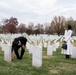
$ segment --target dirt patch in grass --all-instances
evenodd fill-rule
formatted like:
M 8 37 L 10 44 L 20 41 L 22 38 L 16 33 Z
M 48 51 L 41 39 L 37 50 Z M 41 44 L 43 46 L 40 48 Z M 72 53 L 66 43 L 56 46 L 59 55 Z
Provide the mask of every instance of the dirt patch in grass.
M 76 64 L 63 63 L 60 63 L 60 67 L 58 67 L 58 68 L 63 70 L 73 72 L 71 71 L 76 71 Z
M 44 56 L 41 58 L 46 58 L 47 59 L 51 58 L 55 58 L 55 56 L 47 55 L 49 56 Z
M 58 70 L 49 70 L 50 73 L 54 74 L 58 74 Z

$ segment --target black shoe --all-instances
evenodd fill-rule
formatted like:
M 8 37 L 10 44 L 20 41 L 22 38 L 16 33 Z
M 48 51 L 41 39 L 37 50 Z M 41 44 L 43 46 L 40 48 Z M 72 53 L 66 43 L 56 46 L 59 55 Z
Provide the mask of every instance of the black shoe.
M 21 60 L 22 58 L 23 57 L 18 58 Z
M 17 59 L 20 59 L 18 56 Z

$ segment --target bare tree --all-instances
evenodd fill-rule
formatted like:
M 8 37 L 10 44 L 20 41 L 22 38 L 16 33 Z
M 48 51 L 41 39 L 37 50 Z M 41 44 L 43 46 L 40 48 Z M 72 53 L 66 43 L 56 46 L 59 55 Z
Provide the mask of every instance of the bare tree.
M 65 22 L 66 21 L 64 17 L 62 16 L 57 16 L 59 17 L 55 16 L 51 23 L 51 28 L 52 32 L 57 33 L 59 36 L 61 32 L 62 34 L 64 32 L 64 28 Z
M 3 33 L 3 27 L 4 26 L 0 25 L 0 33 Z
M 45 34 L 51 34 L 51 25 L 47 24 L 45 26 Z
M 12 17 L 9 19 L 5 19 L 3 22 L 3 32 L 6 33 L 12 33 L 10 34 L 15 33 L 17 32 L 17 28 L 16 28 L 18 24 L 17 18 Z
M 30 22 L 26 30 L 26 32 L 28 35 L 33 34 L 33 32 L 34 24 L 31 22 Z
M 17 30 L 19 34 L 20 32 L 21 34 L 25 32 L 26 32 L 26 26 L 25 28 L 26 25 L 22 23 L 18 26 Z
M 34 33 L 37 34 L 43 34 L 44 32 L 43 25 L 41 24 L 37 24 L 34 28 Z
M 72 27 L 72 29 L 76 35 L 76 20 L 75 20 L 71 17 L 69 18 L 68 18 L 65 24 L 65 26 L 66 28 L 69 23 Z

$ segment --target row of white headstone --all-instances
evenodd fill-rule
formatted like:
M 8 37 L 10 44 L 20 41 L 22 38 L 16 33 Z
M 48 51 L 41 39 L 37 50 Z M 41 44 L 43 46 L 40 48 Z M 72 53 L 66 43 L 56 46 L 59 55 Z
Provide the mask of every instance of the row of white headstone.
M 35 37 L 35 41 L 33 41 L 34 42 L 34 45 L 31 44 L 28 41 L 26 45 L 29 52 L 29 54 L 32 54 L 32 64 L 33 66 L 38 67 L 42 66 L 42 42 L 41 42 L 37 45 L 37 41 L 38 39 L 36 39 L 36 37 Z M 13 39 L 11 40 L 11 42 L 7 42 L 7 44 L 4 44 L 4 40 L 3 39 L 1 39 L 2 42 L 0 42 L 0 45 L 2 47 L 2 50 L 4 51 L 4 59 L 5 61 L 10 62 L 11 61 L 11 44 L 12 44 Z M 48 40 L 48 43 L 46 43 L 46 41 L 43 41 L 44 44 L 44 47 L 46 47 L 47 48 L 47 55 L 53 55 L 53 51 L 56 51 L 56 50 L 59 47 L 59 42 L 56 41 L 59 40 L 61 37 L 58 37 L 56 36 L 57 37 L 52 45 L 50 45 L 50 41 L 52 41 L 52 40 Z M 76 58 L 76 54 L 75 54 L 76 53 L 76 47 L 73 47 L 73 51 L 72 51 L 72 58 Z M 16 37 L 16 36 L 15 36 Z M 43 39 L 42 39 L 43 40 Z M 53 39 L 54 40 L 54 39 Z M 7 40 L 6 40 L 7 41 Z
M 42 66 L 42 43 L 38 44 L 40 45 L 35 44 L 34 46 L 29 44 L 28 41 L 26 46 L 29 52 L 29 54 L 32 54 L 32 65 L 38 67 Z M 59 46 L 59 42 L 56 43 L 52 45 L 50 45 L 49 41 L 47 46 L 46 44 L 47 51 L 47 55 L 51 55 L 52 56 L 53 55 L 53 51 L 57 51 L 56 50 Z M 45 46 L 44 45 L 44 47 L 45 47 Z
M 29 54 L 32 54 L 32 65 L 38 67 L 42 66 L 42 44 L 41 42 L 39 46 L 37 46 L 36 41 L 34 46 L 29 43 L 26 44 L 28 45 L 26 45 L 29 51 Z M 2 46 L 2 51 L 4 51 L 4 60 L 8 62 L 12 61 L 11 60 L 11 43 L 9 44 L 4 44 L 2 41 L 0 44 L 1 48 Z M 43 47 L 47 47 L 47 51 L 47 55 L 52 55 L 52 50 L 54 48 L 55 48 L 54 51 L 56 51 L 56 48 L 54 43 L 51 47 L 50 43 L 48 43 L 48 47 L 47 45 Z M 2 38 L 1 40 L 3 41 Z M 29 47 L 28 48 L 28 46 L 29 46 Z M 53 48 L 53 46 L 54 46 L 54 47 Z M 51 49 L 51 48 L 52 48 L 52 49 Z

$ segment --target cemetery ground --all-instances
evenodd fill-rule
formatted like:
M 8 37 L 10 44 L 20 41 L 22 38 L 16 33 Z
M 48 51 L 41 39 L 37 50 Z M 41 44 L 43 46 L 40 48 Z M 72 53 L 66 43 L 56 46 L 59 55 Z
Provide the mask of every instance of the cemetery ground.
M 65 57 L 62 53 L 61 55 L 61 48 L 58 48 L 56 52 L 54 52 L 52 56 L 49 55 L 48 57 L 47 53 L 47 49 L 45 48 L 43 48 L 42 53 L 42 67 L 38 67 L 40 68 L 36 67 L 33 67 L 32 64 L 32 54 L 29 54 L 27 48 L 24 55 L 24 56 L 22 60 L 17 60 L 15 55 L 13 58 L 13 61 L 9 62 L 4 61 L 4 55 L 2 51 L 1 52 L 1 47 L 0 49 L 0 75 L 76 75 L 76 58 L 65 59 Z

